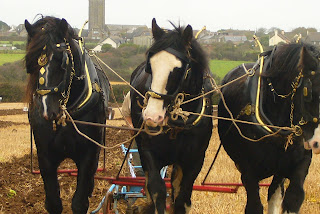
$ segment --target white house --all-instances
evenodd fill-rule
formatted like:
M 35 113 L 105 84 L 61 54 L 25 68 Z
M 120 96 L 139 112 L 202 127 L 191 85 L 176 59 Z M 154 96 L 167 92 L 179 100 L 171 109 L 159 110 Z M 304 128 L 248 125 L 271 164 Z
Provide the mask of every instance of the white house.
M 101 52 L 101 49 L 104 44 L 110 44 L 113 48 L 117 48 L 126 41 L 124 41 L 124 40 L 119 37 L 113 36 L 111 37 L 109 37 L 101 42 L 95 47 L 94 46 L 93 51 L 97 52 Z
M 279 34 L 277 30 L 275 30 L 275 35 L 270 38 L 269 41 L 269 46 L 274 46 L 280 43 L 280 42 L 285 43 L 289 43 L 290 41 L 285 35 L 283 30 L 280 34 Z

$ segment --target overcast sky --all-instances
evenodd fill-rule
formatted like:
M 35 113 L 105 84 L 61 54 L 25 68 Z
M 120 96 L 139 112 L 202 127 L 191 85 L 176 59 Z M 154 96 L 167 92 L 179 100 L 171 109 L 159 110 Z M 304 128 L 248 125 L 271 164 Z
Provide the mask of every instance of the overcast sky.
M 151 0 L 106 0 L 106 24 L 135 24 L 151 26 L 151 21 L 154 16 L 160 27 L 171 28 L 168 19 L 176 24 L 181 23 L 181 25 L 189 24 L 195 29 L 200 29 L 205 25 L 208 30 L 215 31 L 222 29 L 234 29 L 255 30 L 262 27 L 268 29 L 272 27 L 277 27 L 289 31 L 298 27 L 312 27 L 320 31 L 320 0 L 266 0 L 264 1 L 258 0 L 159 0 L 155 1 Z M 80 28 L 88 18 L 88 0 L 0 0 L 0 20 L 10 25 L 16 25 L 24 23 L 26 18 L 31 24 L 37 14 L 50 15 L 60 18 L 65 18 L 71 26 Z

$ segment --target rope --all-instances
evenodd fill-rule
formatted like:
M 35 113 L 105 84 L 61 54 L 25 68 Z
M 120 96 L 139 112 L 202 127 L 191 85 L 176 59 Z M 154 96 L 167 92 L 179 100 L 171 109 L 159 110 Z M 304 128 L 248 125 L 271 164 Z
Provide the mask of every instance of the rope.
M 236 122 L 241 123 L 252 125 L 258 125 L 262 126 L 263 125 L 254 122 L 246 121 L 235 119 L 222 117 L 210 115 L 202 114 L 193 112 L 183 111 L 182 111 L 183 113 L 196 115 L 200 116 L 201 115 L 206 117 L 210 117 L 210 118 L 223 120 L 232 121 Z M 296 129 L 288 127 L 283 127 L 272 125 L 268 125 L 268 127 L 273 128 L 284 130 L 294 131 Z
M 251 74 L 247 73 L 243 75 L 223 85 L 219 86 L 216 83 L 215 86 L 211 85 L 215 88 L 214 89 L 207 92 L 194 98 L 187 100 L 181 103 L 181 105 L 188 103 L 201 98 L 206 96 L 214 92 L 218 91 L 222 88 L 227 86 L 234 82 L 235 82 Z M 210 79 L 212 79 L 214 78 L 210 76 Z M 211 84 L 213 83 L 210 80 Z
M 248 140 L 250 141 L 257 142 L 265 138 L 276 135 L 277 134 L 282 130 L 288 130 L 294 132 L 298 131 L 297 130 L 296 128 L 284 127 L 277 126 L 271 125 L 263 125 L 259 123 L 256 123 L 248 121 L 244 121 L 235 119 L 232 113 L 228 107 L 225 100 L 223 95 L 220 89 L 225 87 L 249 75 L 251 75 L 250 72 L 246 72 L 245 74 L 223 85 L 219 86 L 216 83 L 213 77 L 209 76 L 211 85 L 214 89 L 198 96 L 189 100 L 187 100 L 181 103 L 181 105 L 188 103 L 201 98 L 212 93 L 216 91 L 218 91 L 219 94 L 224 105 L 230 116 L 230 118 L 227 118 L 215 116 L 211 115 L 201 114 L 202 116 L 209 117 L 216 119 L 226 120 L 231 121 L 237 129 L 239 133 L 243 138 Z M 271 134 L 266 135 L 258 139 L 252 139 L 248 137 L 245 136 L 241 131 L 239 127 L 235 122 L 254 125 L 261 126 L 265 126 L 278 129 L 277 131 Z M 132 89 L 143 98 L 146 99 L 144 95 L 143 95 L 136 89 L 132 86 L 109 66 L 105 63 L 95 54 L 93 54 L 96 60 L 100 62 L 104 65 L 124 82 Z M 149 130 L 144 121 L 137 134 L 132 137 L 132 139 L 136 137 L 142 130 L 143 127 L 145 127 L 144 131 L 148 134 L 154 136 L 160 134 L 162 131 L 161 127 L 158 132 L 154 133 L 150 130 Z M 181 111 L 180 109 L 180 113 L 182 113 L 186 115 L 189 114 L 200 115 L 199 113 L 190 112 L 186 111 Z M 130 141 L 131 139 L 130 140 L 123 142 L 125 143 Z M 106 147 L 107 150 L 111 147 Z M 76 127 L 73 121 L 71 121 L 74 125 Z M 69 114 L 67 115 L 71 118 Z M 101 146 L 100 143 L 99 146 Z
M 105 63 L 98 57 L 97 58 L 96 54 L 93 54 L 94 57 L 111 71 L 125 83 L 139 95 L 143 98 L 145 98 L 145 96 L 143 95 L 128 82 L 116 72 L 109 66 Z
M 220 119 L 228 120 L 232 121 L 233 124 L 236 128 L 241 137 L 242 137 L 247 140 L 254 142 L 257 142 L 265 138 L 273 136 L 277 134 L 283 129 L 289 130 L 293 131 L 293 129 L 288 127 L 280 127 L 278 126 L 264 125 L 270 127 L 278 128 L 278 131 L 275 132 L 264 136 L 258 139 L 253 139 L 246 136 L 242 133 L 240 128 L 239 127 L 236 123 L 237 122 L 245 123 L 255 125 L 262 126 L 262 124 L 250 122 L 248 121 L 243 121 L 234 119 L 234 117 L 232 113 L 228 107 L 225 100 L 224 96 L 219 88 L 218 91 L 221 97 L 222 103 L 223 101 L 224 106 L 228 112 L 230 116 L 230 118 L 222 118 Z M 212 78 L 209 80 L 213 87 L 214 85 L 217 86 L 217 85 L 214 79 Z M 216 118 L 219 119 L 219 117 Z
M 122 109 L 118 103 L 116 98 L 114 92 L 112 85 L 110 83 L 111 94 L 112 98 L 116 104 L 117 106 L 117 108 L 121 114 L 123 119 L 125 120 L 126 124 L 130 127 L 132 127 L 128 120 L 127 119 L 124 115 Z M 97 62 L 102 70 L 103 70 L 101 65 L 99 60 L 98 62 L 97 60 Z
M 125 141 L 117 144 L 111 147 L 104 146 L 99 143 L 88 136 L 80 131 L 75 123 L 75 122 L 71 116 L 66 109 L 63 109 L 63 111 L 67 116 L 73 125 L 75 129 L 78 133 L 79 134 L 88 140 L 92 142 L 103 149 L 107 149 L 107 150 L 116 148 L 123 144 L 124 144 L 131 141 L 137 136 L 139 135 L 143 128 L 144 124 L 144 121 L 140 128 L 138 132 L 128 140 Z

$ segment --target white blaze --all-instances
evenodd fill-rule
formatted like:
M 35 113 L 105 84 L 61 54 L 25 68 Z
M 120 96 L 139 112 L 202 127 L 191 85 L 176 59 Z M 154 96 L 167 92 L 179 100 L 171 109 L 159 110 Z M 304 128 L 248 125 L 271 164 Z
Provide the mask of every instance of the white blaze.
M 161 51 L 154 55 L 150 59 L 150 63 L 152 71 L 152 78 L 151 89 L 156 92 L 162 94 L 167 94 L 166 86 L 168 81 L 169 74 L 175 67 L 182 68 L 182 63 L 177 57 L 170 53 L 166 51 Z M 150 121 L 158 125 L 163 121 L 165 114 L 166 110 L 163 106 L 163 100 L 150 97 L 146 108 L 143 113 L 144 120 Z
M 46 100 L 47 100 L 47 95 L 43 95 L 45 96 L 42 96 L 43 112 L 43 117 L 48 118 L 48 108 Z M 49 87 L 48 86 L 48 72 L 49 74 L 48 64 L 45 68 L 45 88 Z M 50 59 L 51 61 L 52 56 Z
M 43 115 L 46 119 L 48 117 L 47 104 L 46 103 L 47 95 L 43 96 L 42 96 L 43 110 Z

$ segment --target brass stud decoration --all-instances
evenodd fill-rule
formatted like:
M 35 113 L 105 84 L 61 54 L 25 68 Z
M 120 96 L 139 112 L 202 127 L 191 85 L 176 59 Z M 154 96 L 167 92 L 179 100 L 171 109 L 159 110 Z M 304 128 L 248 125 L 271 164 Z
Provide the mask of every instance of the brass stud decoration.
M 46 82 L 45 81 L 44 77 L 40 77 L 39 80 L 39 84 L 42 85 Z
M 47 64 L 48 60 L 48 59 L 45 53 L 44 53 L 40 55 L 38 59 L 38 64 L 41 66 L 43 66 Z
M 309 88 L 305 87 L 303 89 L 303 94 L 305 97 L 308 96 L 308 89 Z
M 313 118 L 313 122 L 316 123 L 318 122 L 318 118 Z
M 315 71 L 311 71 L 311 75 L 315 75 L 317 73 Z
M 45 72 L 46 71 L 44 67 L 41 67 L 40 72 L 42 76 Z

